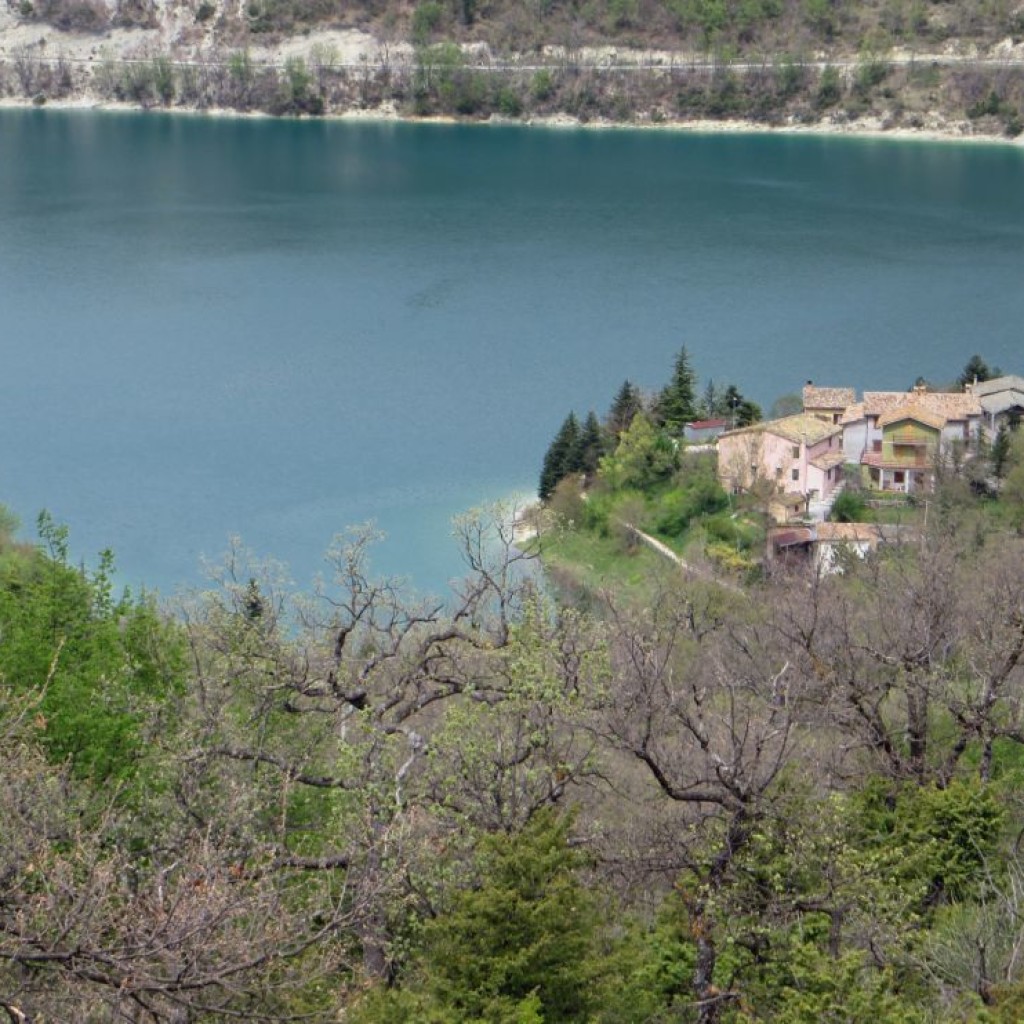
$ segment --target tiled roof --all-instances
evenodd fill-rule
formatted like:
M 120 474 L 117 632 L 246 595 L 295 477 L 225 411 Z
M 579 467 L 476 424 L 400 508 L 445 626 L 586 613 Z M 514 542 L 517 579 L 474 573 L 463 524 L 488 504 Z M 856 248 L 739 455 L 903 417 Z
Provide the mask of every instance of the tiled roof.
M 999 414 L 1013 409 L 1024 408 L 1024 389 L 1018 390 L 1014 388 L 980 396 L 980 402 L 985 412 L 991 414 Z
M 854 388 L 847 388 L 819 387 L 808 383 L 802 390 L 803 406 L 805 411 L 811 409 L 845 409 L 856 402 L 856 394 Z
M 861 456 L 860 461 L 861 465 L 877 468 L 899 470 L 918 473 L 932 471 L 933 467 L 929 464 L 919 465 L 910 465 L 905 460 L 893 459 L 885 459 L 882 452 L 866 451 Z
M 865 415 L 865 411 L 864 402 L 856 403 L 848 407 L 840 419 L 840 424 L 843 425 L 856 422 L 863 419 Z
M 828 437 L 841 433 L 841 427 L 824 421 L 808 413 L 802 413 L 778 419 L 756 423 L 750 426 L 727 432 L 721 436 L 728 438 L 745 433 L 768 432 L 794 442 L 804 442 L 811 446 Z
M 877 543 L 881 538 L 881 530 L 877 524 L 863 523 L 842 523 L 822 522 L 816 526 L 817 541 L 822 542 L 860 542 Z
M 916 402 L 903 406 L 898 406 L 878 417 L 877 426 L 883 427 L 910 419 L 924 424 L 936 430 L 940 430 L 945 426 L 946 417 L 922 406 Z
M 847 460 L 842 452 L 828 452 L 809 460 L 812 466 L 822 470 L 827 470 L 843 463 Z
M 981 414 L 981 406 L 976 395 L 961 393 L 935 392 L 866 392 L 863 397 L 864 414 L 870 416 L 880 416 L 901 406 L 914 405 L 946 420 L 963 420 Z
M 1013 375 L 1008 375 L 967 386 L 967 391 L 977 397 L 987 396 L 1001 391 L 1008 390 L 1024 391 L 1024 377 Z
M 709 419 L 690 422 L 684 425 L 688 428 L 695 430 L 699 430 L 712 429 L 721 427 L 723 428 L 727 426 L 729 421 L 724 418 L 717 418 L 715 419 Z
M 814 539 L 813 529 L 806 527 L 790 527 L 771 532 L 771 542 L 776 549 L 796 546 L 812 543 Z

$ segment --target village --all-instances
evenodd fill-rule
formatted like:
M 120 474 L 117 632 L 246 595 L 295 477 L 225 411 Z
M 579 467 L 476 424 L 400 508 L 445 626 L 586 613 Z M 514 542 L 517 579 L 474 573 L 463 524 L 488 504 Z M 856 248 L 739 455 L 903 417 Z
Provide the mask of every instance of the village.
M 817 386 L 809 380 L 802 390 L 802 412 L 730 430 L 726 419 L 688 423 L 687 438 L 699 444 L 715 441 L 719 482 L 729 494 L 749 493 L 760 487 L 765 490 L 770 522 L 767 550 L 769 559 L 811 559 L 825 571 L 835 566 L 840 548 L 862 555 L 899 534 L 900 524 L 827 522 L 834 503 L 848 485 L 883 494 L 925 496 L 934 490 L 937 473 L 959 472 L 995 441 L 1001 429 L 1015 428 L 1024 412 L 1024 377 L 1007 375 L 965 385 L 963 392 L 936 392 L 919 383 L 908 391 L 865 391 L 859 401 L 854 388 Z

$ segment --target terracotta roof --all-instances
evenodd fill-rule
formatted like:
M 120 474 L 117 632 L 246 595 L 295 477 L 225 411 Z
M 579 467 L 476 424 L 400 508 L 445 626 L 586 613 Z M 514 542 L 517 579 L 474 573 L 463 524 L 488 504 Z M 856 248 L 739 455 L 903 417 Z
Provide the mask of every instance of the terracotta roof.
M 840 424 L 843 425 L 856 422 L 865 418 L 865 411 L 864 403 L 860 402 L 849 406 L 840 418 Z
M 940 430 L 945 426 L 947 418 L 922 406 L 916 402 L 911 404 L 894 408 L 878 417 L 877 424 L 880 428 L 906 420 L 913 420 L 924 424 L 936 430 Z
M 710 419 L 694 421 L 685 424 L 685 427 L 696 430 L 710 429 L 727 426 L 729 421 L 724 418 L 718 418 L 714 419 Z
M 775 548 L 791 547 L 811 543 L 814 539 L 814 534 L 811 528 L 803 527 L 790 527 L 771 532 L 771 542 Z
M 971 416 L 981 415 L 981 406 L 976 395 L 961 393 L 935 392 L 866 392 L 863 397 L 864 415 L 880 416 L 896 408 L 909 405 L 917 406 L 946 420 L 964 420 Z
M 810 459 L 810 464 L 819 469 L 827 470 L 844 463 L 846 460 L 844 453 L 840 452 L 828 452 Z
M 840 426 L 828 423 L 808 413 L 802 413 L 779 419 L 761 422 L 742 428 L 726 432 L 721 436 L 727 438 L 745 433 L 768 432 L 794 442 L 804 442 L 811 446 L 827 438 L 842 432 Z
M 860 464 L 864 466 L 917 473 L 925 473 L 933 471 L 933 465 L 929 462 L 923 465 L 909 464 L 905 460 L 895 459 L 884 459 L 882 452 L 865 451 L 860 457 Z
M 845 409 L 856 402 L 856 394 L 854 388 L 847 388 L 819 387 L 808 383 L 802 390 L 803 406 L 805 411 L 811 409 Z

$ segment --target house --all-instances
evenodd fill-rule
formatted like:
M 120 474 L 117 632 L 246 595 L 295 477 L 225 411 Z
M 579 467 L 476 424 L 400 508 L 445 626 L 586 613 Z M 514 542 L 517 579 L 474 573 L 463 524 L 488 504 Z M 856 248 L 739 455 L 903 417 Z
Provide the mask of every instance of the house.
M 684 440 L 689 443 L 702 444 L 713 441 L 729 427 L 729 421 L 724 418 L 716 418 L 689 422 L 684 425 Z
M 982 424 L 982 408 L 977 397 L 968 393 L 929 392 L 919 387 L 907 392 L 865 392 L 861 402 L 850 405 L 839 418 L 843 433 L 843 451 L 847 462 L 860 464 L 863 484 L 874 489 L 909 493 L 932 488 L 937 460 L 959 447 L 966 453 L 979 440 Z
M 845 410 L 856 403 L 856 394 L 853 388 L 816 387 L 811 380 L 802 388 L 802 399 L 804 412 L 817 417 L 829 423 L 838 424 Z
M 838 523 L 824 522 L 816 525 L 813 559 L 817 572 L 822 575 L 842 572 L 843 560 L 852 556 L 862 559 L 874 551 L 886 538 L 886 528 L 878 524 L 860 523 Z
M 774 527 L 768 531 L 768 558 L 774 565 L 791 568 L 812 568 L 819 575 L 842 573 L 847 560 L 853 557 L 863 559 L 885 544 L 897 544 L 908 538 L 906 528 L 895 524 L 843 523 L 822 522 L 809 526 L 790 525 Z
M 842 428 L 807 412 L 725 432 L 718 438 L 718 470 L 720 483 L 728 491 L 735 493 L 750 489 L 760 482 L 767 482 L 775 491 L 811 498 L 825 499 L 832 493 L 841 478 L 844 458 L 842 448 Z
M 966 392 L 978 400 L 982 410 L 985 429 L 993 437 L 1003 425 L 1011 426 L 1024 418 L 1024 378 L 1012 374 L 987 381 L 966 385 Z

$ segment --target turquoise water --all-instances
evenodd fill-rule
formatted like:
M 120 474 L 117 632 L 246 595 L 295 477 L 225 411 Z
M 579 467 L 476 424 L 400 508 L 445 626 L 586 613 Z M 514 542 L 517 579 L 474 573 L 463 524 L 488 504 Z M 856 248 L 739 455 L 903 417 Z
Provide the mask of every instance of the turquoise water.
M 290 563 L 298 581 L 311 578 L 333 533 L 372 518 L 389 534 L 374 563 L 435 591 L 461 569 L 447 519 L 472 504 L 533 488 L 545 445 L 569 408 L 605 410 L 623 377 L 652 388 L 664 382 L 679 345 L 687 344 L 701 377 L 734 382 L 765 406 L 805 382 L 900 389 L 918 377 L 951 380 L 975 350 L 1007 370 L 1024 371 L 1024 149 L 825 138 L 239 120 L 47 111 L 0 111 L 0 395 L 5 433 L 0 449 L 0 496 L 29 523 L 43 506 L 70 525 L 76 553 L 114 546 L 125 580 L 169 590 L 199 580 L 199 556 L 222 553 L 231 534 Z

